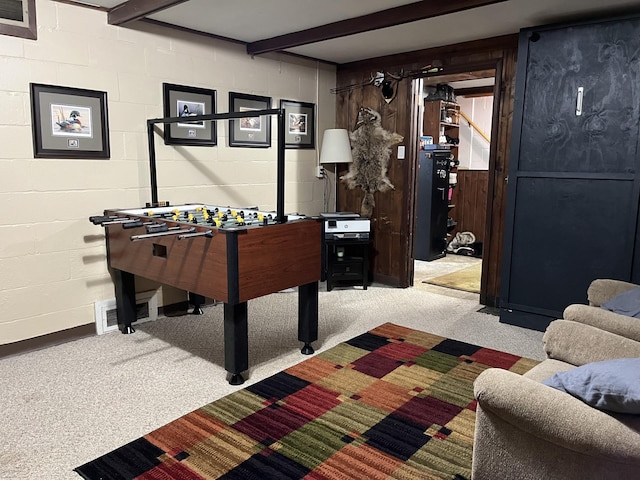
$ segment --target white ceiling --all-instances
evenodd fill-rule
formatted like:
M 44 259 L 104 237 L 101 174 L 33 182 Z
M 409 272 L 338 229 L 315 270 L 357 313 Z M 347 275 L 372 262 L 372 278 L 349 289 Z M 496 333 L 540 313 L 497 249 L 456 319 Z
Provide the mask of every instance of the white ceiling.
M 640 0 L 508 0 L 502 2 L 423 20 L 289 48 L 283 51 L 339 64 L 381 56 L 516 33 L 522 28 L 597 16 L 602 16 L 640 10 Z M 356 17 L 416 2 L 413 0 L 237 0 L 229 1 L 190 0 L 149 15 L 149 19 L 248 43 Z M 110 9 L 123 3 L 144 4 L 144 0 L 66 0 L 66 3 L 88 4 Z M 465 3 L 465 0 L 448 0 L 448 6 L 457 2 Z

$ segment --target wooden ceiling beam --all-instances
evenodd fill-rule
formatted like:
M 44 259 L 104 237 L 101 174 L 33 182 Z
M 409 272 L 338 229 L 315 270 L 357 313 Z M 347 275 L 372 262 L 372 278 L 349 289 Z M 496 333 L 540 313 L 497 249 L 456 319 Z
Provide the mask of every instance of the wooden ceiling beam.
M 424 0 L 405 5 L 384 10 L 370 14 L 339 21 L 308 29 L 252 42 L 247 45 L 247 53 L 251 55 L 261 54 L 346 36 L 431 18 L 466 10 L 503 2 L 507 0 L 450 0 L 446 2 L 436 2 L 432 0 Z
M 134 21 L 139 20 L 159 11 L 175 6 L 188 0 L 129 0 L 109 10 L 108 15 L 108 23 L 111 25 L 121 26 Z

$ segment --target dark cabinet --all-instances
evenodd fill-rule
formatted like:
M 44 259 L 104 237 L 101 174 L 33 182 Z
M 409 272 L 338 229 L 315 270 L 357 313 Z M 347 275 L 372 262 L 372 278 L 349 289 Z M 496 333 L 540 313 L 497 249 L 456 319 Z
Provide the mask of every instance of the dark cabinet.
M 585 303 L 587 286 L 594 278 L 614 278 L 630 281 L 640 280 L 636 250 L 640 182 L 638 174 L 638 126 L 640 99 L 640 80 L 637 55 L 640 50 L 640 18 L 626 17 L 591 23 L 531 28 L 520 32 L 516 92 L 508 183 L 508 195 L 501 281 L 501 321 L 542 330 L 571 303 Z
M 414 257 L 419 260 L 431 261 L 443 257 L 446 253 L 448 224 L 449 198 L 449 169 L 451 154 L 450 150 L 435 150 L 431 151 L 420 151 L 418 167 L 418 177 L 415 231 L 415 252 Z
M 370 242 L 370 238 L 336 238 L 332 239 L 325 239 L 326 283 L 327 291 L 331 291 L 334 286 L 361 285 L 366 291 L 368 283 L 368 254 Z

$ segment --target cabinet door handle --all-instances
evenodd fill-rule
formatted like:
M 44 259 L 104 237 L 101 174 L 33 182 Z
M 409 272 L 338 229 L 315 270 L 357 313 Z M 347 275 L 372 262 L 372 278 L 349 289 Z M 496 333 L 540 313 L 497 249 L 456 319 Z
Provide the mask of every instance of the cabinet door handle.
M 583 98 L 584 91 L 584 87 L 580 86 L 582 87 L 578 87 L 577 94 L 576 112 L 576 116 L 581 116 L 582 114 Z

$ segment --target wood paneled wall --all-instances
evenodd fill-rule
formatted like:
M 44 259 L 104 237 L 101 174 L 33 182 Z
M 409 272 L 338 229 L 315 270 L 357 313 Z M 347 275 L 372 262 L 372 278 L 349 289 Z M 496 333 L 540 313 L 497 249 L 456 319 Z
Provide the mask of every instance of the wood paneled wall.
M 453 218 L 457 223 L 456 227 L 450 232 L 453 237 L 458 232 L 469 231 L 473 233 L 477 242 L 484 242 L 485 234 L 487 203 L 488 171 L 484 170 L 471 170 L 457 169 L 457 184 L 453 191 L 451 203 L 456 205 L 450 209 L 449 216 Z
M 405 160 L 397 160 L 397 146 L 393 148 L 388 168 L 388 175 L 394 186 L 394 190 L 375 194 L 374 214 L 371 219 L 373 238 L 373 245 L 370 254 L 372 272 L 378 281 L 397 286 L 407 286 L 399 279 L 407 277 L 407 267 L 406 256 L 409 252 L 408 220 L 409 216 L 406 207 L 410 202 L 415 182 L 409 172 L 412 168 L 411 149 L 412 139 L 406 123 L 412 118 L 411 99 L 411 81 L 399 81 L 396 99 L 389 104 L 385 103 L 379 89 L 374 87 L 356 89 L 338 96 L 337 110 L 342 118 L 338 123 L 339 128 L 346 128 L 350 131 L 354 131 L 359 108 L 363 106 L 372 108 L 381 114 L 383 127 L 389 131 L 399 133 L 405 137 L 401 145 L 406 145 L 407 152 Z M 338 189 L 338 210 L 360 212 L 364 192 L 360 189 L 348 190 L 341 182 Z
M 429 65 L 441 65 L 445 74 L 496 68 L 496 85 L 494 91 L 494 115 L 487 198 L 486 224 L 484 238 L 483 273 L 480 300 L 484 305 L 497 306 L 499 295 L 503 227 L 506 198 L 506 176 L 514 92 L 517 48 L 517 34 L 489 39 L 371 59 L 338 66 L 337 87 L 365 83 L 378 71 L 403 74 L 404 78 L 396 83 L 397 93 L 395 99 L 387 104 L 382 97 L 380 89 L 372 85 L 350 89 L 337 94 L 337 111 L 336 126 L 353 132 L 359 107 L 370 107 L 381 113 L 383 128 L 404 136 L 406 155 L 405 160 L 398 160 L 395 147 L 390 160 L 388 175 L 396 190 L 375 194 L 376 205 L 371 219 L 373 242 L 370 267 L 375 281 L 401 287 L 410 287 L 413 277 L 413 235 L 415 211 L 415 191 L 418 138 L 418 121 L 420 94 L 416 90 L 415 75 L 407 72 L 417 72 Z M 348 190 L 340 183 L 337 194 L 338 210 L 359 212 L 363 194 L 360 189 Z M 345 173 L 347 166 L 340 166 L 337 171 Z

